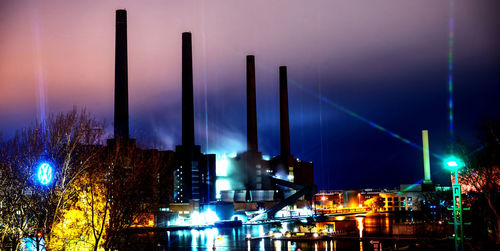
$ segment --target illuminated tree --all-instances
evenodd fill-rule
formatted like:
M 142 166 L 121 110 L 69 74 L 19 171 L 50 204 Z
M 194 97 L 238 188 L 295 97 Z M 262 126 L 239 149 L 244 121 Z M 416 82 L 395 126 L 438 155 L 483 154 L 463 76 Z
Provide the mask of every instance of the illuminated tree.
M 382 197 L 378 197 L 378 196 L 369 199 L 365 201 L 364 200 L 364 204 L 367 208 L 368 207 L 373 211 L 375 211 L 379 209 L 382 209 L 384 206 L 385 205 L 384 200 Z
M 61 212 L 69 208 L 78 195 L 78 191 L 73 184 L 84 171 L 95 164 L 101 150 L 97 145 L 101 144 L 104 132 L 102 123 L 97 121 L 84 111 L 79 112 L 75 109 L 65 114 L 50 115 L 45 121 L 36 123 L 29 127 L 17 132 L 13 138 L 7 141 L 2 141 L 0 147 L 0 189 L 1 239 L 2 245 L 12 245 L 19 250 L 22 238 L 34 236 L 36 232 L 41 232 L 45 241 L 49 244 L 53 224 L 60 221 Z M 38 166 L 42 161 L 52 163 L 53 169 L 53 177 L 50 183 L 42 184 L 36 179 Z
M 171 161 L 164 152 L 153 150 L 142 150 L 135 147 L 135 142 L 131 140 L 109 140 L 107 146 L 103 146 L 104 125 L 94 119 L 84 111 L 78 113 L 76 109 L 66 114 L 51 115 L 44 123 L 36 123 L 30 127 L 19 132 L 10 140 L 0 142 L 0 245 L 0 249 L 5 249 L 7 245 L 20 249 L 22 238 L 31 237 L 40 232 L 48 249 L 55 250 L 74 248 L 81 250 L 118 249 L 128 244 L 125 232 L 134 225 L 141 225 L 141 219 L 150 217 L 152 210 L 157 211 L 159 198 L 164 196 L 158 186 L 161 171 L 168 175 L 171 170 L 159 170 L 167 165 L 163 161 Z M 37 171 L 36 167 L 42 162 L 51 164 L 53 170 L 52 179 L 45 179 L 41 182 L 36 180 Z
M 108 201 L 105 196 L 104 177 L 97 167 L 88 170 L 74 183 L 75 189 L 78 189 L 78 196 L 74 198 L 74 202 L 72 206 L 62 211 L 60 220 L 54 224 L 52 231 L 51 240 L 50 244 L 52 249 L 97 250 L 103 250 L 103 244 L 102 238 L 106 231 L 108 225 L 106 221 L 108 212 Z
M 84 250 L 112 250 L 131 247 L 126 234 L 129 229 L 140 220 L 142 216 L 146 215 L 156 208 L 155 204 L 159 195 L 157 190 L 158 172 L 163 160 L 161 152 L 154 150 L 141 150 L 136 148 L 132 141 L 121 141 L 110 140 L 108 146 L 103 148 L 95 164 L 85 170 L 73 184 L 78 195 L 73 201 L 72 206 L 61 212 L 60 220 L 56 223 L 52 232 L 51 243 L 53 249 L 72 248 L 78 248 Z

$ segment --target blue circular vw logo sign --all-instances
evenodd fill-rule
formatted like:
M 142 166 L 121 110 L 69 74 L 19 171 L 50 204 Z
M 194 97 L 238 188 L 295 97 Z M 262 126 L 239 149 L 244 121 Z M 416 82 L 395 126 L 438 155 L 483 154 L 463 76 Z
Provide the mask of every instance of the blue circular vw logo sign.
M 41 184 L 46 185 L 50 183 L 52 179 L 52 167 L 47 163 L 43 163 L 39 166 L 38 173 L 38 179 Z

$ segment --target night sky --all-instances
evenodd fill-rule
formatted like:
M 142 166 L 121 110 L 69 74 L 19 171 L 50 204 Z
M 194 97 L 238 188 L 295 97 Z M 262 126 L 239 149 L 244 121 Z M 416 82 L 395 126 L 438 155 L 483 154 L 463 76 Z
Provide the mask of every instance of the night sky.
M 393 188 L 402 183 L 413 183 L 423 178 L 422 154 L 420 150 L 374 127 L 375 123 L 421 146 L 421 129 L 429 129 L 431 153 L 445 155 L 449 138 L 448 119 L 448 69 L 450 0 L 308 1 L 297 0 L 269 1 L 66 1 L 0 1 L 0 129 L 4 139 L 11 137 L 14 132 L 49 113 L 69 111 L 75 105 L 80 108 L 84 107 L 98 118 L 106 120 L 111 135 L 113 114 L 115 9 L 124 8 L 128 11 L 129 93 L 131 135 L 144 145 L 156 143 L 171 151 L 181 140 L 181 32 L 192 31 L 193 37 L 195 118 L 196 142 L 208 153 L 231 153 L 244 151 L 246 147 L 246 88 L 245 55 L 256 55 L 257 99 L 259 150 L 270 156 L 279 155 L 279 119 L 278 66 L 288 65 L 291 147 L 292 154 L 303 160 L 314 162 L 315 180 L 320 189 L 374 188 Z M 500 118 L 498 98 L 500 70 L 500 0 L 457 0 L 455 4 L 453 44 L 454 124 L 456 137 L 471 145 L 477 145 L 477 128 L 482 118 Z M 436 158 L 431 158 L 431 172 L 436 183 L 449 184 L 449 179 Z

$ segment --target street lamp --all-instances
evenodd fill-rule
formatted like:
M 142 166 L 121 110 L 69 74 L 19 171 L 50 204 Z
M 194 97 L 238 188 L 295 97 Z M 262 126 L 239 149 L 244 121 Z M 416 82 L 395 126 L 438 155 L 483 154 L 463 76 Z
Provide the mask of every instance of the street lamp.
M 456 156 L 450 156 L 444 160 L 444 165 L 445 169 L 449 170 L 455 177 L 455 181 L 452 185 L 453 191 L 453 209 L 454 225 L 454 229 L 455 251 L 463 250 L 463 227 L 462 214 L 461 191 L 461 186 L 458 179 L 458 170 L 465 166 L 464 162 Z

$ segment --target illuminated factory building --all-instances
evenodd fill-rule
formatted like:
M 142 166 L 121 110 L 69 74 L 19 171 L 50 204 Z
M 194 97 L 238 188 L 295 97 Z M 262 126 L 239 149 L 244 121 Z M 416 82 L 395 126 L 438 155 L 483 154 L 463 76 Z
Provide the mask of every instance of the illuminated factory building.
M 164 224 L 172 219 L 172 214 L 186 216 L 194 212 L 202 212 L 211 208 L 215 211 L 223 208 L 227 211 L 237 211 L 242 208 L 246 210 L 267 209 L 281 203 L 280 207 L 301 204 L 312 198 L 313 176 L 313 163 L 297 160 L 290 152 L 290 145 L 286 67 L 280 67 L 280 130 L 281 154 L 271 159 L 259 152 L 257 138 L 257 121 L 255 79 L 255 56 L 247 56 L 247 151 L 238 154 L 220 155 L 217 159 L 215 154 L 202 153 L 200 145 L 196 145 L 194 129 L 194 111 L 193 88 L 192 41 L 191 32 L 182 33 L 182 144 L 177 146 L 175 151 L 163 151 L 152 149 L 145 150 L 137 147 L 134 139 L 129 138 L 128 88 L 127 29 L 126 10 L 116 10 L 115 73 L 115 101 L 114 122 L 115 138 L 108 140 L 108 147 L 111 149 L 118 144 L 128 144 L 135 153 L 147 156 L 159 156 L 162 166 L 155 175 L 157 181 L 144 191 L 145 196 L 153 196 L 158 202 L 154 205 L 140 205 L 150 213 L 155 213 L 155 225 Z
M 284 180 L 301 185 L 314 185 L 313 166 L 311 162 L 303 162 L 293 157 L 290 153 L 290 143 L 288 110 L 287 77 L 286 66 L 279 67 L 280 81 L 280 136 L 281 154 L 271 159 L 266 158 L 258 151 L 256 96 L 255 57 L 249 54 L 246 59 L 247 79 L 247 151 L 231 156 L 222 156 L 222 159 L 218 161 L 217 168 L 223 169 L 224 171 L 219 172 L 217 193 L 217 197 L 222 201 L 227 202 L 265 202 L 282 200 L 290 195 L 295 190 L 285 187 L 276 185 L 271 177 L 278 179 Z

